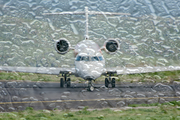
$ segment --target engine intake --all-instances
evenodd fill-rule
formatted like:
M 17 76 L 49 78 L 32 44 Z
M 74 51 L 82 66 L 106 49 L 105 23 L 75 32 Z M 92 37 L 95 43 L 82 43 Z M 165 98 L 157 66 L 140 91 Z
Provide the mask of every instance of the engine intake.
M 108 39 L 104 44 L 105 51 L 111 54 L 117 53 L 115 52 L 120 49 L 120 45 L 118 41 L 119 40 L 113 39 Z
M 55 43 L 55 47 L 56 51 L 60 54 L 65 54 L 69 51 L 70 47 L 70 45 L 69 41 L 64 38 L 61 39 L 56 41 Z

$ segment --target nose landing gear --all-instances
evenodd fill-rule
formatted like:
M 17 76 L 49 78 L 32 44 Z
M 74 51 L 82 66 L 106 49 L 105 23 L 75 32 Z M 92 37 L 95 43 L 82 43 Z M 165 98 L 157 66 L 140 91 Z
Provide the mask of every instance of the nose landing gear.
M 92 83 L 92 80 L 89 80 L 88 85 L 88 91 L 94 92 L 92 91 L 94 91 L 94 87 Z

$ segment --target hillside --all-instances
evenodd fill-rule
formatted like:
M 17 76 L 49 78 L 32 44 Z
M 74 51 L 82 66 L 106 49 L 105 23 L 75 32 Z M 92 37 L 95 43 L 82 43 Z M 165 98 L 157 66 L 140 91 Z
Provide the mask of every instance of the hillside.
M 108 1 L 104 0 L 104 4 L 100 4 L 99 1 L 95 1 L 96 5 L 92 5 L 93 2 L 75 1 L 71 0 L 67 2 L 61 1 L 62 2 L 45 0 L 35 1 L 10 1 L 8 2 L 4 0 L 0 4 L 2 4 L 0 10 L 0 65 L 19 66 L 46 66 L 51 67 L 73 66 L 73 62 L 74 58 L 72 56 L 73 51 L 71 51 L 64 56 L 57 54 L 54 48 L 54 40 L 61 38 L 65 38 L 70 41 L 71 45 L 75 45 L 80 41 L 84 39 L 85 26 L 84 21 L 84 16 L 76 15 L 71 15 L 43 16 L 42 13 L 50 12 L 71 11 L 77 10 L 81 11 L 84 10 L 84 6 L 88 6 L 90 10 L 114 11 L 117 12 L 127 12 L 133 14 L 130 16 L 100 16 L 90 15 L 89 20 L 89 31 L 90 39 L 96 41 L 101 47 L 105 41 L 109 38 L 118 38 L 121 44 L 121 47 L 117 54 L 113 55 L 104 54 L 107 66 L 148 66 L 146 65 L 155 66 L 164 66 L 180 64 L 179 60 L 180 58 L 180 18 L 177 11 L 177 15 L 174 11 L 179 10 L 179 8 L 173 8 L 174 6 L 168 6 L 168 1 L 161 5 L 162 9 L 158 8 L 156 3 L 152 0 L 144 2 L 137 0 L 139 3 L 124 0 L 120 1 Z M 170 9 L 167 13 L 163 12 L 163 8 Z M 146 6 L 146 11 L 142 10 L 143 6 Z M 174 5 L 174 2 L 170 3 Z M 133 8 L 129 7 L 133 5 Z M 137 7 L 137 10 L 133 9 Z M 138 6 L 139 4 L 143 5 Z

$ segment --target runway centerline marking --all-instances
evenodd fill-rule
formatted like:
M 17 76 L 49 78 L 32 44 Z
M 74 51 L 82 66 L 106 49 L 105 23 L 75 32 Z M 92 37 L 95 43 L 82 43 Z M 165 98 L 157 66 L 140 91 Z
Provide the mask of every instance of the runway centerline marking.
M 160 99 L 161 98 L 166 99 L 170 98 L 168 99 L 172 98 L 170 99 L 175 98 L 180 98 L 180 97 L 143 97 L 139 98 L 117 98 L 105 99 L 101 98 L 103 99 L 92 99 L 78 100 L 60 100 L 46 101 L 31 101 L 17 102 L 0 102 L 0 104 L 19 104 L 34 103 L 48 103 L 52 102 L 56 103 L 69 102 L 87 102 L 90 101 L 88 102 L 99 101 L 109 101 L 124 100 L 129 100 L 129 99 L 133 100 L 137 100 L 140 99 L 138 100 L 143 99 L 158 99 L 156 98 Z

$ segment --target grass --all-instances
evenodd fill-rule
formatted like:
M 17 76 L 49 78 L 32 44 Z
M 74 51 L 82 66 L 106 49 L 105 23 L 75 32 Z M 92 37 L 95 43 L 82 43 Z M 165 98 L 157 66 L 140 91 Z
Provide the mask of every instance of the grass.
M 158 103 L 146 104 L 132 104 L 128 106 L 130 107 L 144 107 L 157 106 L 167 105 L 174 106 L 180 106 L 180 101 L 169 101 L 171 102 L 160 103 L 162 104 Z
M 59 82 L 60 78 L 59 76 L 55 75 L 39 74 L 30 73 L 14 72 L 0 72 L 0 80 L 24 80 L 37 81 L 52 82 Z M 77 78 L 76 77 L 72 75 L 71 78 L 74 82 Z M 82 82 L 82 79 L 78 79 L 81 80 Z
M 33 110 L 33 108 L 29 107 L 25 109 L 27 110 L 16 112 L 4 113 L 0 113 L 0 120 L 111 120 L 137 120 L 179 120 L 180 118 L 180 109 L 178 109 L 176 105 L 169 105 L 159 104 L 159 107 L 155 108 L 143 109 L 144 108 L 137 109 L 117 110 L 115 111 L 110 109 L 106 109 L 89 111 L 86 106 L 84 109 L 83 109 L 79 111 L 67 111 L 69 110 L 64 111 L 54 110 L 55 111 L 43 110 Z
M 7 72 L 9 73 L 5 72 L 0 72 L 0 80 L 24 80 L 39 81 L 56 81 L 60 79 L 56 76 L 50 75 L 39 74 L 27 73 L 13 72 Z
M 173 81 L 180 81 L 180 71 L 167 71 L 163 72 L 147 73 L 142 74 L 138 74 L 122 75 L 115 75 L 117 81 L 124 82 L 131 82 L 129 83 L 138 82 L 165 82 L 169 83 Z M 29 73 L 11 72 L 2 72 L 1 70 L 0 75 L 0 80 L 24 80 L 37 81 L 54 82 L 59 82 L 59 77 L 55 75 L 37 74 Z M 84 82 L 84 80 L 82 78 L 76 77 L 73 75 L 71 77 L 72 82 L 73 81 Z M 95 81 L 104 81 L 105 77 L 106 76 L 102 76 Z

